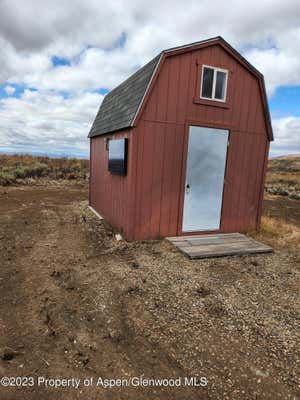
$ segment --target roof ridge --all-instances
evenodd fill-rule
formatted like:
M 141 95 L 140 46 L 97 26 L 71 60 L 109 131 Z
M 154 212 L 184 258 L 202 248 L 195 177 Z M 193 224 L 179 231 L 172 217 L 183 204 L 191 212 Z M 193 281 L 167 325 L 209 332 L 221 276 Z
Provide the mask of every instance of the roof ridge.
M 207 42 L 218 40 L 224 40 L 222 36 L 214 36 L 216 37 L 207 38 L 209 39 L 204 39 L 199 41 L 193 42 L 186 44 L 181 45 L 169 48 L 166 49 L 161 52 L 166 53 L 172 51 L 178 50 L 182 48 L 186 48 L 191 47 L 198 45 L 203 44 Z

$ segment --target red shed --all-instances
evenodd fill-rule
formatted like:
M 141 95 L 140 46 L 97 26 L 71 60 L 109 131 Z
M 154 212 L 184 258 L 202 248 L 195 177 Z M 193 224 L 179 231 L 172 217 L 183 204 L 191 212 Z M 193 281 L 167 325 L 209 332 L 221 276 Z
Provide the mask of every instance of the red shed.
M 241 232 L 259 228 L 262 206 L 265 173 L 270 141 L 273 137 L 263 76 L 221 37 L 211 39 L 165 50 L 108 94 L 104 99 L 89 134 L 91 167 L 90 192 L 90 206 L 100 214 L 129 240 L 154 239 L 161 237 L 218 232 L 219 233 Z

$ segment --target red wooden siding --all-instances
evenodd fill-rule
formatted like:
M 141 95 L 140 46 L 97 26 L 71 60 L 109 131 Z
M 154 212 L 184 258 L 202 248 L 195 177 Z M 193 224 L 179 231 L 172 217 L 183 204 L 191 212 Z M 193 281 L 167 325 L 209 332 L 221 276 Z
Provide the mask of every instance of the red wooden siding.
M 196 51 L 166 58 L 151 92 L 138 124 L 133 133 L 138 143 L 137 149 L 139 156 L 135 190 L 135 211 L 134 238 L 139 239 L 162 237 L 169 235 L 181 235 L 182 216 L 184 193 L 186 154 L 188 139 L 188 125 L 200 125 L 230 129 L 230 145 L 228 150 L 222 213 L 221 232 L 243 231 L 257 227 L 266 147 L 268 143 L 264 114 L 258 80 L 218 45 Z M 199 98 L 200 88 L 200 76 L 202 64 L 212 65 L 229 70 L 227 98 L 226 103 L 214 106 L 203 104 Z
M 115 227 L 123 232 L 127 239 L 154 239 L 160 237 L 181 235 L 185 179 L 186 159 L 189 125 L 196 125 L 228 129 L 230 133 L 230 142 L 227 157 L 221 224 L 220 232 L 229 232 L 244 231 L 258 227 L 260 218 L 265 168 L 269 143 L 259 80 L 218 44 L 200 49 L 166 57 L 158 71 L 158 76 L 153 83 L 135 127 L 115 134 L 114 137 L 129 137 L 128 162 L 128 172 L 126 177 L 113 176 L 107 171 L 108 155 L 105 149 L 105 137 L 99 136 L 91 139 L 91 188 L 90 199 L 91 205 Z M 203 63 L 229 70 L 226 103 L 218 103 L 200 100 L 200 76 Z
M 131 235 L 130 228 L 131 209 L 132 205 L 131 197 L 132 171 L 132 157 L 133 153 L 131 140 L 128 141 L 128 155 L 127 176 L 112 175 L 108 170 L 108 152 L 106 149 L 106 138 L 114 138 L 114 139 L 126 137 L 130 138 L 130 131 L 126 130 L 121 133 L 117 133 L 113 135 L 98 136 L 91 139 L 91 161 L 90 166 L 91 180 L 90 185 L 91 189 L 90 194 L 90 205 L 114 227 L 125 234 L 129 239 Z

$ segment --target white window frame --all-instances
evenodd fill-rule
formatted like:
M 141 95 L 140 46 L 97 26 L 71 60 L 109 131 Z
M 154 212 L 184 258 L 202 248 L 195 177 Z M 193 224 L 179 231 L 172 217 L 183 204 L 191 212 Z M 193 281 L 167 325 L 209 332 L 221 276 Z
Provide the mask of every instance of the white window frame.
M 226 102 L 227 92 L 228 72 L 228 70 L 208 65 L 203 64 L 202 66 L 200 94 L 200 98 L 207 100 L 222 102 Z M 209 68 L 214 70 L 213 80 L 212 95 L 212 97 L 211 98 L 202 96 L 202 89 L 204 73 L 204 67 Z M 222 72 L 226 74 L 225 82 L 224 99 L 219 99 L 215 98 L 215 93 L 216 81 L 217 73 L 218 71 Z

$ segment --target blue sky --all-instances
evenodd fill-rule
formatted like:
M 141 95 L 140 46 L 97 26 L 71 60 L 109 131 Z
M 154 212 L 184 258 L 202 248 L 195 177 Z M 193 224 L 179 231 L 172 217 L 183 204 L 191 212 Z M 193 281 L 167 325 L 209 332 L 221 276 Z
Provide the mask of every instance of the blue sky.
M 287 117 L 292 115 L 295 116 L 300 117 L 300 86 L 281 86 L 277 88 L 274 95 L 269 98 L 269 105 L 271 114 L 273 118 L 278 118 Z
M 178 0 L 140 0 L 103 2 L 91 0 L 67 2 L 55 0 L 48 4 L 31 0 L 26 1 L 26 12 L 20 8 L 17 0 L 2 0 L 0 7 L 0 152 L 28 152 L 37 154 L 66 155 L 87 157 L 89 144 L 86 136 L 105 94 L 163 49 L 219 35 L 223 36 L 265 75 L 275 137 L 275 141 L 271 147 L 271 156 L 300 152 L 300 59 L 298 55 L 298 44 L 300 40 L 300 8 L 297 0 L 271 0 L 267 1 L 253 0 L 251 14 L 240 0 L 216 1 L 202 0 L 190 0 L 186 3 Z
M 6 84 L 8 83 L 2 83 L 4 84 L 0 84 L 0 99 L 3 99 L 11 97 L 19 98 L 20 96 L 24 91 L 24 87 L 25 86 L 16 84 L 8 85 Z M 11 93 L 6 93 L 8 92 L 4 89 L 8 87 L 9 85 L 11 89 Z
M 63 66 L 66 65 L 70 66 L 71 64 L 70 60 L 69 59 L 64 57 L 60 57 L 56 55 L 53 55 L 51 58 L 51 60 L 53 67 Z

